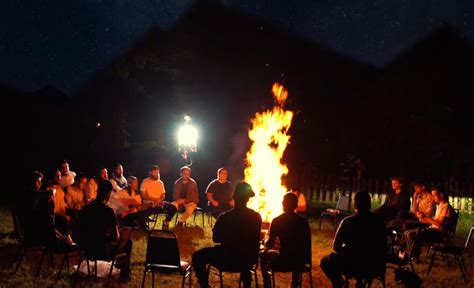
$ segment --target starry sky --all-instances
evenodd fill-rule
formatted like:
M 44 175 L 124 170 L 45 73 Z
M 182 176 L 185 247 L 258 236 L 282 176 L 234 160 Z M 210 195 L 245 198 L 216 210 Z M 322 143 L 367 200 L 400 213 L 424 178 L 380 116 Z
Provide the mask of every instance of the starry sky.
M 2 0 L 0 4 L 0 40 L 0 83 L 12 86 L 23 91 L 35 90 L 51 84 L 68 94 L 73 94 L 106 65 L 126 51 L 143 33 L 156 26 L 166 30 L 171 28 L 197 0 L 85 0 L 75 1 L 53 0 Z M 474 0 L 468 0 L 318 0 L 220 0 L 214 2 L 254 15 L 274 25 L 304 38 L 331 48 L 344 55 L 380 67 L 413 45 L 444 24 L 448 24 L 472 43 L 474 42 Z

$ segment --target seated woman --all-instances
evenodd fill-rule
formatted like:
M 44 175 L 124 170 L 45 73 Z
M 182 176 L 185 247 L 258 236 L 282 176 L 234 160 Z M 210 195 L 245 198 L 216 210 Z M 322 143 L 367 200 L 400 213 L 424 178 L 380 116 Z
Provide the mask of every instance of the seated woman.
M 137 225 L 143 228 L 147 227 L 146 226 L 146 217 L 145 213 L 142 213 L 142 200 L 140 195 L 138 191 L 138 184 L 139 186 L 138 178 L 134 176 L 130 176 L 128 179 L 128 186 L 125 188 L 117 192 L 113 192 L 110 198 L 109 202 L 109 206 L 113 209 L 119 220 L 121 226 L 135 226 Z

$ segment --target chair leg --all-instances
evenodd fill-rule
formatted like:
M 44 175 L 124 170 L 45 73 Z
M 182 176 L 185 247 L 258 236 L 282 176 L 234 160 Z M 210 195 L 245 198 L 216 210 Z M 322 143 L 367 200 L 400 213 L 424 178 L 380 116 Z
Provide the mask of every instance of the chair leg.
M 202 225 L 203 229 L 205 225 L 205 217 L 204 213 L 205 215 L 204 211 L 201 212 L 202 218 Z
M 463 266 L 463 262 L 461 260 L 461 256 L 459 255 L 457 255 L 455 256 L 458 261 L 462 276 L 464 281 L 466 281 L 466 277 Z
M 184 288 L 186 276 L 186 273 L 183 273 L 182 279 L 182 283 L 181 287 Z
M 79 259 L 77 268 L 76 273 L 76 274 L 73 280 L 73 285 L 71 286 L 75 287 L 75 282 L 76 280 L 79 276 L 81 262 L 83 257 L 82 258 L 82 254 L 80 250 L 79 253 Z
M 154 287 L 155 279 L 155 274 L 153 270 L 152 272 L 152 287 Z
M 64 266 L 64 264 L 66 261 L 67 258 L 68 260 L 68 255 L 66 251 L 63 256 L 63 258 L 61 262 L 60 267 L 57 274 L 57 279 L 58 281 L 60 277 Z
M 221 271 L 219 271 L 220 284 L 220 288 L 224 288 L 223 283 L 223 276 Z
M 47 252 L 48 251 L 44 250 L 41 256 L 38 266 L 37 270 L 35 274 L 35 278 L 39 276 L 41 268 L 45 255 Z
M 427 276 L 428 276 L 432 268 L 434 261 L 437 251 L 435 250 L 434 249 L 430 262 L 427 272 Z
M 311 268 L 310 267 L 309 273 L 310 283 L 310 287 L 313 288 L 313 280 Z
M 16 258 L 16 264 L 15 268 L 13 272 L 13 274 L 17 274 L 16 273 L 20 266 L 26 251 L 25 247 L 22 245 L 21 245 L 18 250 Z
M 323 216 L 320 216 L 319 221 L 319 230 L 321 230 L 321 225 Z
M 114 259 L 111 264 L 108 275 L 107 280 L 106 287 L 110 286 L 109 285 L 112 273 L 116 259 Z M 97 266 L 97 261 L 96 264 Z
M 275 278 L 275 273 L 272 269 L 271 273 L 272 279 L 272 287 L 275 288 L 276 284 L 275 285 L 275 280 L 276 276 Z
M 192 266 L 190 267 L 189 276 L 189 288 L 193 287 L 192 286 Z
M 146 272 L 146 267 L 145 267 L 142 280 L 142 284 L 141 287 L 144 288 L 145 286 L 146 276 L 147 270 Z

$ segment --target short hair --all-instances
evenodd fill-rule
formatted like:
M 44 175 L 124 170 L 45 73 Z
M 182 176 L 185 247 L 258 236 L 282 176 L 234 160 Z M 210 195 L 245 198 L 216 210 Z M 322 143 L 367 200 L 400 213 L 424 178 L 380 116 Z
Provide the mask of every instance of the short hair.
M 97 198 L 97 199 L 101 201 L 106 199 L 109 194 L 113 189 L 113 187 L 110 181 L 106 180 L 102 180 L 98 183 Z
M 371 198 L 370 194 L 366 191 L 360 191 L 356 193 L 354 197 L 354 203 L 355 207 L 358 211 L 359 212 L 366 212 L 370 210 L 371 206 Z
M 135 176 L 129 176 L 127 180 L 128 184 L 130 185 L 131 182 L 135 180 L 137 180 L 139 179 Z
M 418 179 L 416 179 L 415 181 L 414 179 L 413 186 L 426 186 L 426 185 L 422 180 Z
M 188 166 L 184 166 L 180 168 L 180 173 L 181 173 L 185 170 L 187 170 L 191 172 L 191 168 Z
M 227 168 L 223 167 L 220 167 L 217 171 L 217 175 L 218 175 L 223 171 L 228 171 Z
M 398 183 L 402 183 L 402 178 L 399 176 L 392 176 L 391 179 L 391 181 L 395 181 L 393 180 L 400 182 Z
M 63 164 L 68 164 L 69 166 L 69 164 L 68 160 L 64 159 L 60 162 L 60 166 L 61 168 Z
M 40 172 L 36 170 L 35 170 L 33 171 L 32 171 L 31 175 L 31 179 L 33 182 L 37 180 L 39 178 L 44 178 L 44 175 Z
M 157 165 L 152 165 L 151 167 L 151 171 L 158 170 L 160 170 L 159 166 Z
M 284 195 L 283 200 L 283 209 L 285 212 L 289 212 L 293 211 L 297 208 L 298 198 L 295 194 L 291 192 L 288 192 Z

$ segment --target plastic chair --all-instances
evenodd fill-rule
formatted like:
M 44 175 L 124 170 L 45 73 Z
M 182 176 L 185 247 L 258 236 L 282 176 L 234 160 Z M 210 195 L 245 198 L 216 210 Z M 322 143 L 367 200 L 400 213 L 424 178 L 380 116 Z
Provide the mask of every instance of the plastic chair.
M 182 275 L 182 287 L 184 287 L 186 278 L 189 276 L 189 287 L 192 287 L 192 267 L 190 263 L 183 261 L 181 261 L 179 253 L 178 241 L 176 235 L 173 231 L 165 230 L 152 230 L 148 235 L 146 259 L 142 283 L 142 287 L 145 287 L 146 275 L 148 272 L 152 272 L 152 287 L 154 287 L 154 276 L 155 272 L 178 274 Z
M 321 224 L 323 219 L 326 218 L 331 219 L 334 229 L 336 229 L 339 221 L 350 214 L 350 207 L 351 197 L 350 193 L 348 194 L 341 194 L 337 201 L 336 208 L 334 209 L 326 209 L 328 210 L 322 212 L 320 216 L 319 223 L 319 230 L 321 230 Z

